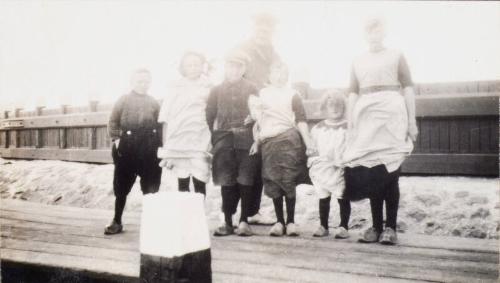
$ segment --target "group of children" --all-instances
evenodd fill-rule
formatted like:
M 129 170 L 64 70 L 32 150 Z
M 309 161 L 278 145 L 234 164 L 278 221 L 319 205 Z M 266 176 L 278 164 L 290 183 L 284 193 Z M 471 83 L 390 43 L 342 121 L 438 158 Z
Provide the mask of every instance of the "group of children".
M 225 57 L 225 77 L 221 84 L 212 86 L 204 75 L 205 57 L 198 52 L 185 52 L 178 67 L 182 79 L 171 83 L 161 109 L 146 93 L 150 78 L 149 72 L 143 70 L 134 74 L 132 93 L 121 98 L 114 107 L 110 121 L 110 134 L 113 141 L 113 156 L 115 163 L 114 191 L 116 196 L 115 217 L 111 225 L 106 227 L 105 234 L 115 234 L 122 231 L 121 218 L 126 197 L 137 175 L 141 176 L 141 187 L 144 193 L 158 192 L 162 167 L 171 170 L 178 179 L 178 191 L 188 191 L 192 179 L 195 191 L 206 195 L 206 184 L 212 175 L 213 183 L 221 187 L 222 207 L 225 222 L 213 232 L 215 236 L 239 235 L 250 236 L 254 233 L 248 223 L 254 185 L 260 174 L 266 195 L 272 199 L 277 220 L 268 233 L 272 236 L 298 236 L 294 218 L 296 199 L 296 186 L 310 178 L 319 198 L 320 225 L 313 235 L 317 237 L 328 236 L 330 204 L 332 196 L 337 199 L 340 209 L 340 223 L 334 238 L 349 238 L 348 224 L 351 211 L 350 200 L 370 198 L 374 226 L 366 231 L 360 241 L 396 244 L 396 221 L 399 198 L 398 178 L 401 164 L 412 148 L 411 139 L 416 137 L 414 102 L 411 78 L 403 56 L 380 47 L 383 36 L 380 21 L 367 25 L 368 39 L 373 50 L 354 64 L 349 99 L 341 91 L 331 90 L 325 93 L 319 107 L 326 119 L 318 123 L 309 132 L 304 106 L 301 99 L 295 90 L 287 86 L 289 73 L 287 65 L 278 59 L 272 63 L 269 72 L 268 84 L 259 89 L 244 77 L 250 58 L 242 49 L 235 48 Z M 239 224 L 233 226 L 233 218 L 239 202 L 241 203 Z M 384 200 L 386 204 L 387 219 L 384 231 L 382 213 Z M 135 153 L 131 153 L 134 146 L 142 149 Z M 157 164 L 153 170 L 145 164 Z M 400 95 L 400 87 L 404 87 L 404 96 Z M 157 155 L 151 154 L 158 147 Z
M 221 186 L 222 206 L 225 223 L 217 228 L 213 235 L 224 236 L 235 233 L 241 236 L 251 236 L 252 231 L 248 223 L 251 190 L 259 164 L 262 163 L 262 177 L 265 194 L 273 200 L 277 221 L 269 232 L 273 236 L 298 236 L 294 218 L 297 185 L 304 180 L 309 166 L 311 178 L 320 196 L 320 210 L 321 226 L 313 235 L 318 236 L 328 236 L 328 218 L 331 195 L 341 197 L 344 184 L 340 158 L 345 139 L 346 123 L 344 118 L 345 102 L 343 94 L 336 92 L 327 93 L 320 107 L 329 118 L 313 127 L 310 135 L 302 100 L 294 89 L 287 87 L 289 71 L 283 62 L 274 62 L 271 66 L 268 86 L 258 91 L 254 84 L 244 78 L 245 69 L 250 59 L 242 50 L 234 49 L 226 56 L 224 82 L 212 87 L 204 74 L 205 56 L 196 52 L 186 52 L 180 62 L 179 71 L 183 78 L 169 84 L 168 93 L 158 111 L 157 106 L 136 110 L 144 115 L 154 109 L 153 120 L 157 118 L 158 126 L 154 127 L 154 134 L 161 135 L 162 147 L 158 141 L 157 158 L 152 159 L 163 168 L 171 170 L 178 179 L 178 191 L 189 191 L 191 179 L 195 192 L 206 194 L 206 185 L 212 172 L 214 184 Z M 131 129 L 112 136 L 115 141 L 113 149 L 116 167 L 120 168 L 124 139 L 139 130 Z M 343 238 L 347 237 L 349 202 L 340 200 L 343 230 L 337 236 Z M 121 231 L 121 210 L 106 231 L 107 235 Z M 241 202 L 241 214 L 236 230 L 233 226 L 232 217 L 237 210 L 238 202 Z M 113 111 L 112 122 L 120 112 L 121 103 L 117 103 Z M 150 99 L 134 90 L 129 96 Z M 143 193 L 157 192 L 159 183 L 157 179 L 155 187 Z M 132 172 L 133 176 L 141 175 L 141 186 L 148 179 L 136 172 Z M 115 191 L 119 191 L 124 185 L 115 184 Z M 144 103 L 134 102 L 130 107 L 138 107 Z M 127 184 L 124 196 L 130 191 L 131 184 Z M 286 203 L 286 220 L 283 212 Z M 122 127 L 126 124 L 118 122 Z M 122 179 L 117 175 L 117 181 Z

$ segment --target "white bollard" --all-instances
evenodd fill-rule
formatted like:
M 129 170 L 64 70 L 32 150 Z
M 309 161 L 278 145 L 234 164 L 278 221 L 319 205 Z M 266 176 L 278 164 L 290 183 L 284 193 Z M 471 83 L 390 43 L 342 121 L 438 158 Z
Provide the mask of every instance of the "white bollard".
M 140 271 L 141 282 L 211 282 L 211 260 L 209 231 L 204 210 L 204 198 L 202 194 L 183 192 L 161 192 L 153 194 L 148 194 L 143 197 L 143 202 L 140 237 L 141 264 Z

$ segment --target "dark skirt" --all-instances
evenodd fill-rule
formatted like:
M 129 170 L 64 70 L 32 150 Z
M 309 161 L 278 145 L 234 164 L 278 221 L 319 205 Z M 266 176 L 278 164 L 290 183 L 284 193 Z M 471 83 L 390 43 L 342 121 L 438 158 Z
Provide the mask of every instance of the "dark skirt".
M 378 165 L 371 168 L 360 166 L 349 168 L 351 167 L 346 167 L 344 173 L 345 183 L 346 187 L 342 198 L 352 201 L 356 201 L 368 198 L 379 197 L 384 194 L 386 187 L 399 178 L 400 173 L 400 169 L 389 173 L 384 165 Z
M 265 140 L 261 145 L 262 159 L 262 176 L 265 194 L 271 198 L 275 198 L 283 196 L 290 198 L 295 198 L 296 192 L 296 187 L 306 176 L 307 168 L 305 151 L 305 147 L 299 133 L 296 129 L 291 129 L 279 135 Z

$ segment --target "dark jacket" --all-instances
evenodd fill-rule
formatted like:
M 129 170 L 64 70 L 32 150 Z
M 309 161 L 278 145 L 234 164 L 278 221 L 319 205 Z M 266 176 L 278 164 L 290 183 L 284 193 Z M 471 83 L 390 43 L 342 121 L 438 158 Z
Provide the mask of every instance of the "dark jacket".
M 134 131 L 141 131 L 156 130 L 159 134 L 161 130 L 160 124 L 157 122 L 160 107 L 159 103 L 151 96 L 138 94 L 133 91 L 130 93 L 122 96 L 114 105 L 109 119 L 108 128 L 108 132 L 111 139 L 114 140 L 119 139 L 122 135 L 122 133 L 129 130 Z
M 211 91 L 208 99 L 206 111 L 206 118 L 208 126 L 212 134 L 212 142 L 214 146 L 220 138 L 225 137 L 233 139 L 233 147 L 239 149 L 249 149 L 253 143 L 252 130 L 252 125 L 245 125 L 244 121 L 249 116 L 248 99 L 250 95 L 258 95 L 258 91 L 254 84 L 245 79 L 242 79 L 234 83 L 224 82 L 214 87 Z M 231 138 L 227 135 L 231 133 Z

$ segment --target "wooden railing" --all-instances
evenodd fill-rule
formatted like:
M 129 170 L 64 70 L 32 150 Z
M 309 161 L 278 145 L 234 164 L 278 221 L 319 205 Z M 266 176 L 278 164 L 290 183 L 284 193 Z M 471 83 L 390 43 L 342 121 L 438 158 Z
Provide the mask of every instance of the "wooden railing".
M 428 174 L 459 174 L 483 176 L 498 176 L 499 129 L 498 131 L 500 82 L 493 82 L 470 82 L 464 83 L 416 85 L 417 95 L 416 102 L 417 120 L 420 133 L 413 153 L 403 165 L 403 173 Z M 95 101 L 84 107 L 63 106 L 58 109 L 46 109 L 40 106 L 34 111 L 23 111 L 19 109 L 5 113 L 0 123 L 0 154 L 2 158 L 47 159 L 102 163 L 111 163 L 110 142 L 106 129 L 111 105 L 101 105 Z M 309 121 L 311 125 L 324 118 L 319 114 L 319 91 L 315 90 L 316 94 L 307 96 L 304 103 Z
M 77 107 L 63 106 L 58 109 L 46 109 L 40 106 L 34 111 L 24 111 L 17 109 L 9 113 L 4 113 L 4 119 L 0 121 L 0 155 L 4 158 L 45 159 L 51 159 L 86 162 L 107 163 L 112 162 L 109 151 L 111 142 L 107 134 L 107 125 L 111 105 L 100 106 L 97 102 L 90 102 L 87 107 Z

